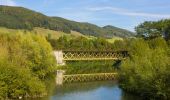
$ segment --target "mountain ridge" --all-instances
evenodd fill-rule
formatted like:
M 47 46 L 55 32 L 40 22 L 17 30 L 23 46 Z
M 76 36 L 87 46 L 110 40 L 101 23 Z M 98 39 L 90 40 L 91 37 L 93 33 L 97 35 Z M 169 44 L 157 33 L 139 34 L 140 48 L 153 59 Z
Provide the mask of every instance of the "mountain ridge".
M 134 33 L 127 30 L 116 27 L 115 26 L 107 25 L 103 27 L 97 26 L 97 25 L 86 22 L 80 22 L 74 21 L 59 17 L 54 17 L 46 16 L 46 15 L 39 12 L 35 11 L 22 7 L 6 6 L 0 5 L 0 26 L 15 29 L 26 29 L 31 30 L 35 27 L 41 27 L 53 30 L 62 31 L 66 33 L 71 33 L 71 31 L 75 31 L 79 32 L 84 35 L 89 35 L 97 37 L 111 38 L 115 36 L 120 37 L 133 37 L 134 35 Z

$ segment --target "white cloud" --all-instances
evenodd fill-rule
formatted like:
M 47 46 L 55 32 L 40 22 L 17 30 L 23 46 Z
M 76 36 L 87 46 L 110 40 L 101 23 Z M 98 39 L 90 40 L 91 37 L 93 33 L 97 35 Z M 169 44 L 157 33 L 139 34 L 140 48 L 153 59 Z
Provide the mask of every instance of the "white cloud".
M 0 5 L 5 5 L 12 6 L 16 6 L 16 2 L 15 2 L 12 0 L 0 0 Z
M 170 14 L 162 14 L 150 13 L 138 12 L 132 11 L 125 9 L 113 7 L 90 7 L 92 8 L 87 8 L 87 10 L 92 11 L 103 11 L 107 10 L 108 11 L 112 11 L 112 13 L 121 15 L 134 16 L 143 17 L 158 18 L 170 18 Z

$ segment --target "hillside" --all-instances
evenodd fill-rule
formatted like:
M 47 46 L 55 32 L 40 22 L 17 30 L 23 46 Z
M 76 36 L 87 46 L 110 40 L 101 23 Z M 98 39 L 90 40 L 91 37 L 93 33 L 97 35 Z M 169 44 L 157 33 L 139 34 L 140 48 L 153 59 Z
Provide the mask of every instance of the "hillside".
M 21 7 L 2 6 L 1 4 L 0 9 L 0 26 L 14 29 L 26 29 L 31 30 L 35 27 L 39 27 L 53 30 L 65 32 L 63 33 L 71 33 L 71 31 L 75 31 L 85 35 L 90 35 L 94 36 L 99 37 L 111 38 L 115 36 L 120 37 L 131 37 L 135 34 L 129 31 L 112 26 L 99 27 L 99 26 L 92 24 L 88 23 L 84 23 L 72 21 L 63 18 L 57 17 L 50 17 L 35 11 L 34 11 Z
M 61 31 L 58 31 L 47 29 L 36 27 L 32 30 L 25 31 L 24 29 L 11 29 L 3 27 L 0 27 L 0 35 L 1 33 L 4 34 L 8 33 L 17 34 L 19 33 L 24 34 L 25 32 L 28 33 L 32 33 L 42 35 L 46 37 L 51 36 L 51 39 L 58 39 L 63 36 L 67 37 L 69 39 L 75 39 L 79 37 L 84 37 L 88 39 L 96 39 L 96 37 L 92 36 L 90 36 L 84 35 L 80 33 L 75 31 L 70 31 L 72 32 L 68 34 Z M 123 38 L 118 37 L 114 37 L 112 38 L 106 39 L 108 42 L 113 43 L 117 40 L 122 40 Z

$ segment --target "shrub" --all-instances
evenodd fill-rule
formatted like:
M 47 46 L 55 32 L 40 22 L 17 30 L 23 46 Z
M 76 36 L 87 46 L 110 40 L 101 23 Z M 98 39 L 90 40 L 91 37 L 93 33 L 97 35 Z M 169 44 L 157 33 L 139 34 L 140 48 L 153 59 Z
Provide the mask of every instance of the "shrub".
M 145 41 L 141 39 L 137 39 L 132 41 L 130 47 L 129 51 L 130 57 L 122 63 L 121 70 L 119 74 L 120 86 L 124 89 L 131 92 L 139 94 L 147 98 L 162 99 L 168 99 L 170 98 L 169 94 L 170 94 L 170 83 L 169 79 L 170 67 L 169 69 L 170 64 L 169 62 L 170 60 L 168 54 L 168 47 L 164 39 L 160 38 L 156 38 L 148 41 Z
M 32 34 L 0 34 L 0 92 L 0 99 L 14 98 L 18 98 L 19 96 L 26 97 L 34 97 L 41 96 L 45 94 L 46 94 L 46 88 L 45 84 L 43 80 L 47 77 L 48 77 L 54 72 L 55 62 L 54 58 L 52 54 L 52 49 L 48 42 L 44 39 L 46 38 L 36 35 Z

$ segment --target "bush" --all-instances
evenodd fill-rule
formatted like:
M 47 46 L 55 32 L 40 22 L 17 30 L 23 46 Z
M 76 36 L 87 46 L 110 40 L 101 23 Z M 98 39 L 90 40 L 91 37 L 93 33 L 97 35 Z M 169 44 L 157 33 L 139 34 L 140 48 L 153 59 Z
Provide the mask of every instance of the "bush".
M 20 96 L 24 97 L 25 96 L 36 96 L 44 94 L 46 91 L 45 92 L 45 87 L 44 83 L 43 83 L 36 77 L 32 76 L 30 71 L 28 69 L 22 68 L 18 69 L 18 67 L 14 66 L 10 63 L 11 64 L 2 63 L 1 61 L 0 66 L 0 92 L 1 90 L 0 98 L 18 98 Z M 37 86 L 36 88 L 31 88 L 34 87 Z
M 28 64 L 32 72 L 40 78 L 43 79 L 48 76 L 51 74 L 49 73 L 53 73 L 55 68 L 55 60 L 53 56 L 52 49 L 50 45 L 46 40 L 45 38 L 40 36 L 28 34 L 29 35 L 24 36 L 22 40 L 22 49 L 24 54 L 26 54 L 28 61 L 27 65 Z
M 132 41 L 130 47 L 129 51 L 130 57 L 122 63 L 121 70 L 119 74 L 120 86 L 124 89 L 131 92 L 135 93 L 140 94 L 140 95 L 150 99 L 150 98 L 159 99 L 168 99 L 170 98 L 169 93 L 170 95 L 170 83 L 169 79 L 170 67 L 169 69 L 170 64 L 170 60 L 168 54 L 168 47 L 164 39 L 160 38 L 156 38 L 148 41 L 145 41 L 141 39 L 137 39 Z
M 0 34 L 0 92 L 0 99 L 14 98 L 18 98 L 19 96 L 26 97 L 34 97 L 41 96 L 45 94 L 46 94 L 46 87 L 44 82 L 43 81 L 45 78 L 50 76 L 54 71 L 55 61 L 53 56 L 51 47 L 47 41 L 46 42 L 45 38 L 37 35 L 25 34 Z

